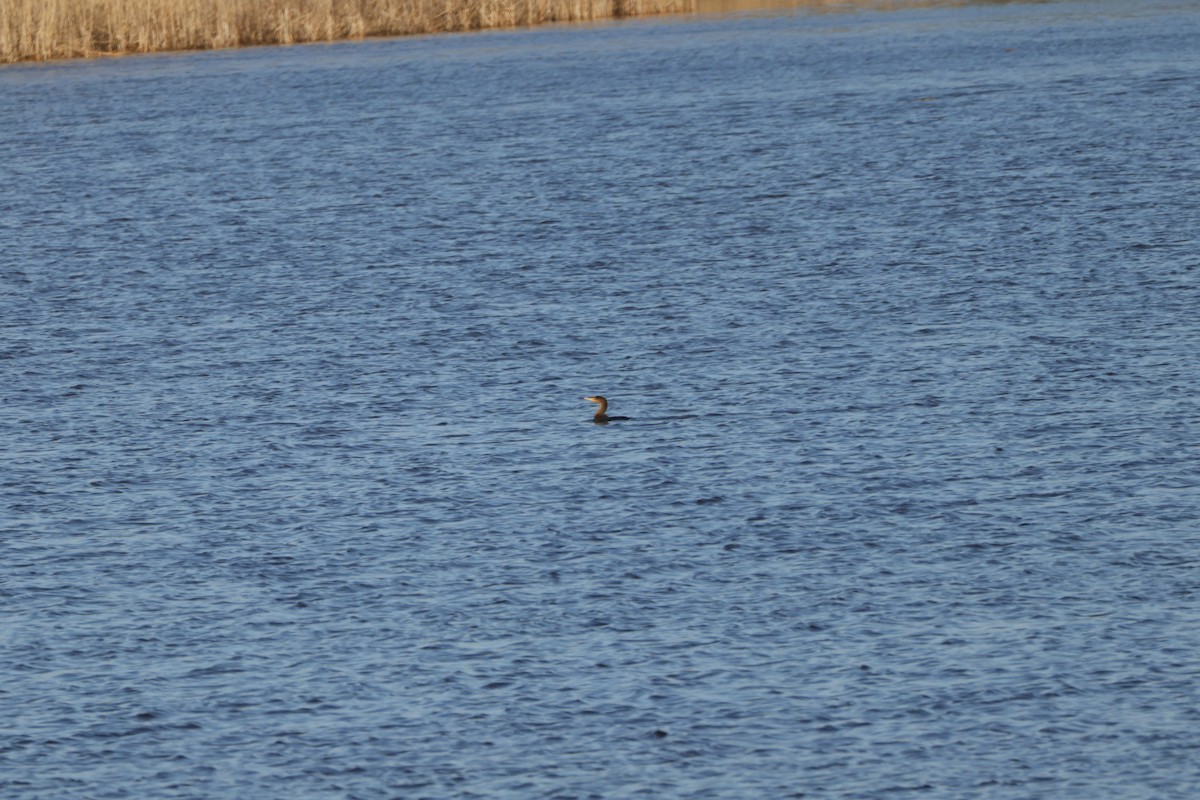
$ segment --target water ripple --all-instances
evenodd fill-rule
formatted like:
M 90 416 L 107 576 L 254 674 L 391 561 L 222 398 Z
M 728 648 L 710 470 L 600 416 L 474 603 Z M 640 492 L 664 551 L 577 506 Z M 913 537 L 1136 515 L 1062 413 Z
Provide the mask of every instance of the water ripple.
M 1 784 L 4 797 L 877 797 L 1188 796 L 1200 788 L 1197 730 L 1197 349 L 1195 8 L 1082 2 L 829 14 L 779 13 L 16 67 L 0 70 L 0 211 L 1 612 Z M 593 426 L 584 394 L 605 393 L 628 422 Z

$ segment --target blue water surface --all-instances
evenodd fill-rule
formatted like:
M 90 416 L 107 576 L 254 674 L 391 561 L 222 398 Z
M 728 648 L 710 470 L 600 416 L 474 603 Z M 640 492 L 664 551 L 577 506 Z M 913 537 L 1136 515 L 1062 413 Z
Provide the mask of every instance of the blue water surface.
M 0 82 L 0 790 L 5 798 L 1174 798 L 1200 793 L 1200 147 L 1200 5 L 1096 1 L 700 16 L 476 34 L 3 67 Z M 626 422 L 592 425 L 590 394 L 605 394 Z

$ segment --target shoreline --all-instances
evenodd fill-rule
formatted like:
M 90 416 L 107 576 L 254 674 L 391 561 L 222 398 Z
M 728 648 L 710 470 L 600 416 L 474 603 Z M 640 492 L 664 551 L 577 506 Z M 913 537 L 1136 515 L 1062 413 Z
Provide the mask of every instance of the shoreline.
M 366 39 L 536 27 L 541 25 L 682 14 L 725 13 L 787 8 L 833 13 L 986 5 L 998 0 L 0 0 L 0 66 L 145 54 L 215 50 L 278 45 L 359 41 Z
M 699 0 L 132 0 L 8 0 L 8 8 L 0 22 L 0 65 L 155 53 L 226 49 L 255 46 L 360 40 L 369 38 L 526 27 L 546 24 L 696 12 Z

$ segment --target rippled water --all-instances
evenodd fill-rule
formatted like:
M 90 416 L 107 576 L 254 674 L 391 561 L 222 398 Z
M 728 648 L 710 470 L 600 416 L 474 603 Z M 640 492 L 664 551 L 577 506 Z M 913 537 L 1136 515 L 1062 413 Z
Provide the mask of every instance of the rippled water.
M 0 790 L 5 798 L 977 797 L 1168 798 L 1200 792 L 1200 410 L 1198 406 L 1200 9 L 1191 3 L 1079 2 L 860 13 L 708 16 L 620 24 L 3 68 L 0 72 Z M 598 393 L 632 421 L 594 426 L 584 395 Z

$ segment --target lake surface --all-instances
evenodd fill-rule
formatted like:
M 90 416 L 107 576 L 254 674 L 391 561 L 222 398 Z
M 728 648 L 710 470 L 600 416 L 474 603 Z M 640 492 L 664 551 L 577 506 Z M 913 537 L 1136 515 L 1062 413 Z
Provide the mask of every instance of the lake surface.
M 878 12 L 711 15 L 520 31 L 6 67 L 0 79 L 0 788 L 4 798 L 1180 798 L 1200 792 L 1200 383 L 1200 5 L 1182 2 L 1051 2 Z M 606 394 L 626 422 L 592 425 L 589 394 Z

